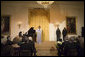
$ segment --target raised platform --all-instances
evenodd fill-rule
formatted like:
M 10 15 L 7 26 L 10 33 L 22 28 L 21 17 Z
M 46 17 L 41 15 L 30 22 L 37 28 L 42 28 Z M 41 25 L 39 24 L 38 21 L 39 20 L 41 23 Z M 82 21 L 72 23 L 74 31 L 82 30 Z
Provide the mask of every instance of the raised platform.
M 37 56 L 59 56 L 57 55 L 56 42 L 54 41 L 46 41 L 44 42 L 43 42 L 40 44 L 35 43 L 36 51 L 37 49 Z

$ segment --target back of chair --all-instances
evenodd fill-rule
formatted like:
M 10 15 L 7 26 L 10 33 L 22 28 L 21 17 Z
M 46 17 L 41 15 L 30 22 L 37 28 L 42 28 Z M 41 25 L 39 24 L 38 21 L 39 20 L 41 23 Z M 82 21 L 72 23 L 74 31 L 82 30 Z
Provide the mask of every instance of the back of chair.
M 19 56 L 20 51 L 19 53 L 20 49 L 20 48 L 13 48 L 14 50 L 13 51 L 13 55 L 11 56 Z
M 12 54 L 13 48 L 9 45 L 5 46 L 4 47 L 1 51 L 1 56 L 12 56 Z
M 20 52 L 20 56 L 32 56 L 31 51 L 29 50 L 21 50 Z
M 66 56 L 77 56 L 78 54 L 77 50 L 78 52 L 77 48 L 77 44 L 75 43 L 70 43 L 68 44 L 64 47 L 64 51 Z

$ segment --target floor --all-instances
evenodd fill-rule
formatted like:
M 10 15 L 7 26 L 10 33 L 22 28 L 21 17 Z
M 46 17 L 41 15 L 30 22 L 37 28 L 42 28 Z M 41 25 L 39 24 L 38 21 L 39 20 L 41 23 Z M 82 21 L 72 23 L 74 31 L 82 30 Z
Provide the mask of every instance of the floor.
M 54 41 L 46 41 L 44 42 L 43 42 L 40 44 L 35 43 L 35 45 L 37 52 L 37 56 L 58 56 L 56 46 L 56 42 Z

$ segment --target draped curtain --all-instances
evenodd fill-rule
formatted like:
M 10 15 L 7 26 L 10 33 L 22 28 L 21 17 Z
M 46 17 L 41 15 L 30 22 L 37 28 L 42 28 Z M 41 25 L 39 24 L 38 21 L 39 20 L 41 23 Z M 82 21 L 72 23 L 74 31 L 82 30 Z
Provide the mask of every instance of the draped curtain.
M 34 27 L 35 30 L 38 29 L 38 26 L 41 26 L 42 32 L 42 41 L 49 41 L 49 19 L 50 21 L 49 16 L 49 10 L 47 10 L 40 8 L 42 9 L 38 8 L 40 9 L 36 8 L 38 9 L 29 9 L 29 25 L 30 27 Z

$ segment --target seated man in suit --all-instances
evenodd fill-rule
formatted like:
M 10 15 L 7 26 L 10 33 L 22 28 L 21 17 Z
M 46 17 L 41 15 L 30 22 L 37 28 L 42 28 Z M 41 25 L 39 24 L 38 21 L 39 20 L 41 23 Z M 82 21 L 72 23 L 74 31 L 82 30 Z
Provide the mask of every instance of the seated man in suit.
M 71 37 L 68 39 L 69 38 L 65 39 L 65 40 L 62 45 L 64 50 L 62 51 L 64 51 L 64 55 L 67 56 L 78 56 L 78 50 L 79 46 L 77 42 L 75 41 L 75 37 Z
M 34 42 L 32 41 L 32 37 L 29 37 L 25 42 L 25 43 L 21 45 L 21 50 L 29 50 L 31 53 L 30 57 L 31 56 L 32 56 L 34 52 L 34 56 L 36 56 L 36 51 Z

